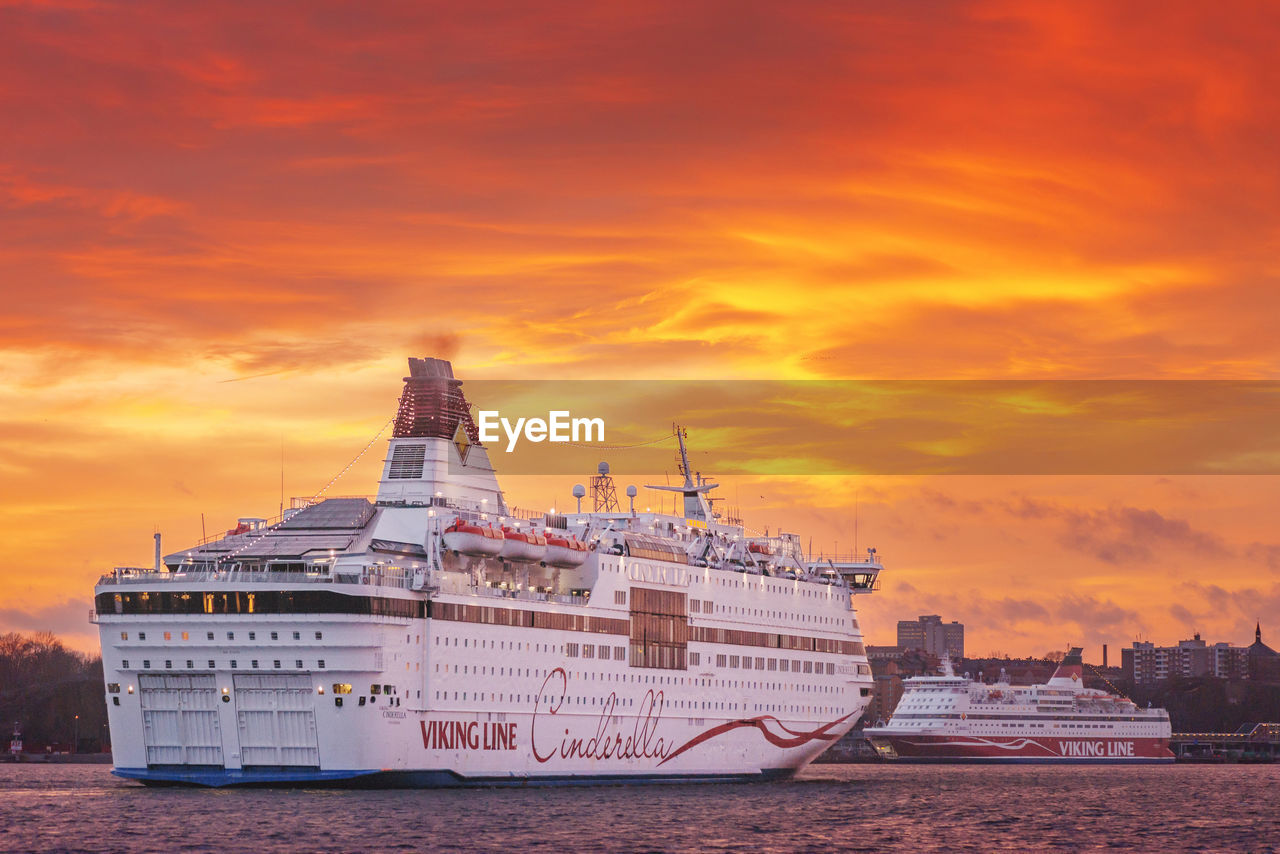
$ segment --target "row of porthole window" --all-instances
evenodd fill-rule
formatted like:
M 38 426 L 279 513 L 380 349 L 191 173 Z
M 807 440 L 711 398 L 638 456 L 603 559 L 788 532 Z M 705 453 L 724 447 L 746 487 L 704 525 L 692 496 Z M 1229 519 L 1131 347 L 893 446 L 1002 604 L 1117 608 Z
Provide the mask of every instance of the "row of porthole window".
M 813 693 L 835 693 L 841 690 L 838 686 L 817 684 L 792 684 L 731 680 L 718 681 L 710 679 L 686 677 L 669 677 L 650 674 L 597 672 L 593 671 L 581 671 L 569 676 L 587 681 L 612 681 L 626 683 L 684 685 L 707 687 L 721 684 L 733 688 L 745 686 L 752 689 L 785 690 Z M 524 676 L 543 678 L 549 674 L 549 670 L 534 668 L 510 668 L 488 665 L 477 665 L 436 662 L 434 672 L 448 674 L 477 675 Z M 869 689 L 863 688 L 863 696 L 869 696 Z
M 495 702 L 528 703 L 539 702 L 550 705 L 556 701 L 556 697 L 513 694 L 507 699 L 505 693 L 488 692 L 487 700 L 484 692 L 450 691 L 441 691 L 437 690 L 434 697 L 438 700 L 469 700 Z M 747 708 L 747 704 L 724 701 L 680 701 L 688 704 L 683 707 L 698 710 L 741 711 Z M 770 704 L 768 710 L 782 712 L 805 713 L 835 713 L 839 711 L 838 707 Z M 559 698 L 568 705 L 605 705 L 605 698 L 579 696 Z M 616 707 L 631 707 L 635 705 L 635 698 L 616 698 Z M 755 710 L 759 711 L 764 709 L 766 704 L 755 704 Z M 679 708 L 681 703 L 672 703 Z
M 681 677 L 665 677 L 648 674 L 600 674 L 589 671 L 567 672 L 570 679 L 594 682 L 599 675 L 602 682 L 614 681 L 623 683 L 685 685 L 704 687 L 745 688 L 753 690 L 794 691 L 806 693 L 839 693 L 844 689 L 834 685 L 810 685 L 806 684 L 788 685 L 781 683 L 734 680 L 692 679 Z M 445 664 L 443 672 L 463 675 L 520 676 L 543 678 L 549 675 L 549 671 L 537 669 Z M 860 688 L 862 696 L 870 696 L 870 688 Z M 441 664 L 436 663 L 436 673 L 441 672 Z M 439 700 L 441 692 L 435 692 Z M 513 700 L 521 696 L 513 694 Z M 449 692 L 445 691 L 445 700 Z
M 152 663 L 150 659 L 143 659 L 141 669 L 150 670 Z M 296 659 L 294 669 L 299 670 L 305 669 L 303 659 Z M 163 670 L 174 670 L 173 660 L 165 660 Z M 239 669 L 239 663 L 237 659 L 231 659 L 228 664 L 230 669 Z M 260 661 L 256 659 L 250 661 L 250 669 L 260 669 Z M 185 660 L 186 669 L 191 670 L 195 669 L 195 660 Z M 282 660 L 273 660 L 272 669 L 283 669 Z M 130 669 L 130 662 L 127 658 L 121 661 L 121 669 Z M 326 663 L 324 659 L 318 659 L 317 664 L 317 669 L 326 669 Z M 209 658 L 207 669 L 216 669 L 216 660 Z
M 718 612 L 722 614 L 726 613 L 745 616 L 766 617 L 774 619 L 807 622 L 816 622 L 824 624 L 836 624 L 842 622 L 840 619 L 799 613 L 726 605 L 717 605 L 711 600 L 689 599 L 689 609 L 691 613 L 713 614 Z
M 729 668 L 754 669 L 761 670 L 792 672 L 799 673 L 802 669 L 805 674 L 813 673 L 835 675 L 835 664 L 831 662 L 819 662 L 770 658 L 743 656 L 723 654 L 716 654 L 716 667 Z
M 139 631 L 136 638 L 140 641 L 147 641 L 147 632 Z M 167 641 L 173 640 L 172 631 L 163 631 L 163 639 Z M 189 641 L 189 632 L 183 630 L 179 635 L 182 641 Z M 215 639 L 215 631 L 206 631 L 206 640 L 211 641 Z M 301 640 L 301 631 L 292 631 L 292 639 L 296 641 Z M 226 636 L 227 641 L 236 640 L 234 631 L 227 631 Z M 279 631 L 270 631 L 270 640 L 279 640 Z M 129 640 L 129 631 L 122 631 L 119 638 L 125 641 Z M 314 631 L 315 640 L 323 640 L 323 631 Z M 248 640 L 256 641 L 256 631 L 248 631 Z

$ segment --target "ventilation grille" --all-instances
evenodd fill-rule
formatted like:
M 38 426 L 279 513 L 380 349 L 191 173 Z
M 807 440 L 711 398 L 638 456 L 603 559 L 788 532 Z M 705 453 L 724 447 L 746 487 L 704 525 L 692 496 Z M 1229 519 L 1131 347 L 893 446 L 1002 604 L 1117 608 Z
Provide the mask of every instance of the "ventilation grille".
M 388 477 L 392 479 L 416 479 L 421 478 L 423 474 L 426 445 L 399 445 L 394 449 L 390 465 Z

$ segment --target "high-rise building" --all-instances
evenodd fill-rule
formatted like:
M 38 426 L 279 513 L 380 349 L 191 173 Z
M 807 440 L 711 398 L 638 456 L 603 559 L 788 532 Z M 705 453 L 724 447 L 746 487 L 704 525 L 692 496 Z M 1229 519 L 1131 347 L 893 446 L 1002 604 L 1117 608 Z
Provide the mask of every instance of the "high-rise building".
M 964 625 L 958 622 L 944 623 L 939 615 L 922 615 L 915 621 L 899 621 L 897 627 L 897 645 L 901 650 L 916 649 L 938 657 L 947 651 L 953 659 L 964 658 Z
M 1209 646 L 1197 632 L 1192 639 L 1179 641 L 1176 646 L 1158 647 L 1152 642 L 1134 642 L 1131 648 L 1122 649 L 1122 668 L 1135 684 L 1155 684 L 1171 678 L 1205 676 L 1227 679 L 1243 679 L 1249 677 L 1249 647 L 1237 647 L 1223 641 Z

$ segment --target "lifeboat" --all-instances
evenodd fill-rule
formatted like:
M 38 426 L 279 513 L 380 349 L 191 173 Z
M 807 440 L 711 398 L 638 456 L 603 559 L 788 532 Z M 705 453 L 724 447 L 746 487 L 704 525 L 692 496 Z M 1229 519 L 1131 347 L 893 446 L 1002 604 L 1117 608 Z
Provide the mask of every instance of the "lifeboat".
M 470 556 L 497 556 L 503 549 L 504 541 L 502 532 L 490 526 L 477 524 L 458 519 L 443 532 L 443 544 L 446 549 Z
M 542 560 L 547 552 L 547 539 L 534 531 L 522 531 L 510 528 L 502 528 L 503 540 L 500 555 L 504 559 L 517 562 L 536 562 Z
M 750 553 L 767 556 L 772 555 L 772 551 L 767 544 L 752 542 L 748 546 L 748 550 Z
M 549 565 L 562 568 L 570 568 L 580 566 L 585 562 L 588 554 L 586 545 L 571 536 L 566 538 L 548 534 L 546 538 L 546 551 L 545 562 Z

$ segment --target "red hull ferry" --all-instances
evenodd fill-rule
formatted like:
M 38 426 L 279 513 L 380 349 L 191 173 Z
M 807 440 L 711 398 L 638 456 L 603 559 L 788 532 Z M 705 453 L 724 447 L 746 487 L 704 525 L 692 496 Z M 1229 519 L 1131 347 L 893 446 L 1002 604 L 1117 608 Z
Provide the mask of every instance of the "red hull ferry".
M 1172 762 L 1175 758 L 1167 745 L 1172 731 L 1165 709 L 1141 708 L 1120 695 L 1083 687 L 1081 649 L 1072 647 L 1048 683 L 1015 687 L 1003 681 L 991 685 L 954 674 L 945 657 L 942 676 L 905 679 L 904 694 L 888 723 L 865 729 L 865 735 L 883 758 L 911 762 L 1130 763 Z

